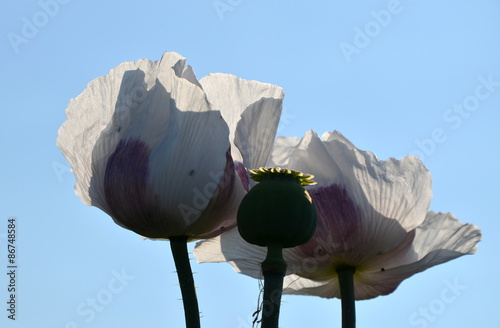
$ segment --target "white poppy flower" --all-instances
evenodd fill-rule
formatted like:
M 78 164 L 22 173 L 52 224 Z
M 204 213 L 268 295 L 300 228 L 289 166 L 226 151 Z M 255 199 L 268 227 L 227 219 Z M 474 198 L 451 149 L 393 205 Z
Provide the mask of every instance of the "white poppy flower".
M 338 132 L 325 133 L 320 139 L 314 132 L 308 131 L 304 138 L 277 138 L 269 166 L 279 166 L 312 174 L 318 184 L 308 188 L 317 212 L 317 228 L 315 234 L 308 243 L 283 251 L 288 268 L 284 283 L 286 294 L 316 295 L 327 298 L 340 297 L 337 268 L 344 266 L 355 267 L 354 282 L 355 297 L 358 301 L 392 293 L 403 280 L 430 267 L 476 251 L 482 233 L 474 224 L 463 224 L 450 213 L 436 213 L 428 210 L 431 199 L 431 176 L 420 160 L 412 156 L 381 161 L 372 153 L 359 150 Z M 219 262 L 226 261 L 232 264 L 236 271 L 257 278 L 261 277 L 259 263 L 265 259 L 266 249 L 246 243 L 239 235 L 236 228 L 217 237 L 198 243 L 194 252 L 199 262 Z
M 150 238 L 166 238 L 185 235 L 190 240 L 214 236 L 235 226 L 237 206 L 250 186 L 245 167 L 258 167 L 265 164 L 270 154 L 281 112 L 283 89 L 273 85 L 245 80 L 226 74 L 212 74 L 198 81 L 191 67 L 185 65 L 185 57 L 167 51 L 159 61 L 142 60 L 123 63 L 104 76 L 93 80 L 80 95 L 71 101 L 66 111 L 67 119 L 59 130 L 57 145 L 71 165 L 76 178 L 75 192 L 85 204 L 96 206 L 111 216 L 118 225 Z

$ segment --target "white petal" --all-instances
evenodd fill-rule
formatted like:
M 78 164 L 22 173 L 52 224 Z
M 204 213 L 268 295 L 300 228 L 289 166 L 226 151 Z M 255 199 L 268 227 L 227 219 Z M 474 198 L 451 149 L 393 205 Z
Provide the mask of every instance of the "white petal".
M 415 250 L 420 258 L 432 251 L 439 250 L 447 250 L 459 252 L 463 254 L 473 254 L 477 249 L 477 244 L 481 238 L 481 232 L 478 227 L 473 224 L 463 224 L 450 213 L 438 213 L 429 211 L 423 224 L 418 227 L 414 244 Z
M 197 219 L 186 231 L 185 235 L 193 237 L 190 239 L 204 239 L 214 237 L 226 231 L 236 227 L 236 214 L 241 201 L 246 193 L 241 181 L 238 177 L 238 173 L 228 150 L 227 155 L 227 161 L 225 169 L 219 176 L 210 176 L 216 178 L 213 180 L 219 179 L 217 187 L 205 209 Z M 204 186 L 204 190 L 210 186 L 213 181 Z
M 481 239 L 481 231 L 474 224 L 463 224 L 450 213 L 438 213 L 429 211 L 423 224 L 416 229 L 412 248 L 407 250 L 404 256 L 393 254 L 388 254 L 379 258 L 375 258 L 366 265 L 372 267 L 372 272 L 379 272 L 378 268 L 382 266 L 387 269 L 393 269 L 388 272 L 400 274 L 398 273 L 406 272 L 412 274 L 422 271 L 432 266 L 446 262 L 452 259 L 463 255 L 472 254 L 477 250 L 477 244 Z
M 289 157 L 287 167 L 314 175 L 318 185 L 308 188 L 314 201 L 315 195 L 322 199 L 333 189 L 344 190 L 347 195 L 346 201 L 353 204 L 349 210 L 356 222 L 356 236 L 345 235 L 351 240 L 352 253 L 347 256 L 352 260 L 356 259 L 355 264 L 375 255 L 388 252 L 402 241 L 408 231 L 413 229 L 424 220 L 431 196 L 430 174 L 416 157 L 406 157 L 399 161 L 392 159 L 380 161 L 371 153 L 359 150 L 339 133 L 335 132 L 325 134 L 322 141 L 313 131 L 308 131 L 297 146 L 281 147 L 274 152 L 286 149 L 286 153 L 280 154 Z M 328 218 L 328 212 L 317 208 L 318 212 L 323 212 L 325 229 L 335 229 L 334 226 L 339 224 L 341 217 L 336 219 Z M 362 259 L 359 254 L 365 254 Z M 329 202 L 324 200 L 327 207 Z
M 122 64 L 105 76 L 94 80 L 85 91 L 71 103 L 67 112 L 68 120 L 61 128 L 58 143 L 70 162 L 77 177 L 77 192 L 87 204 L 98 206 L 112 216 L 117 223 L 148 237 L 166 237 L 174 235 L 213 234 L 212 229 L 234 226 L 234 213 L 243 194 L 241 183 L 235 183 L 233 162 L 228 153 L 230 148 L 228 126 L 219 112 L 213 109 L 190 67 L 185 67 L 185 59 L 176 53 L 165 53 L 159 62 L 141 61 Z M 134 219 L 138 229 L 145 227 L 155 227 L 155 231 L 140 231 L 130 228 Z M 129 168 L 123 169 L 122 161 L 129 161 Z M 220 205 L 217 196 L 224 197 L 225 203 Z M 136 155 L 141 157 L 135 162 L 128 159 Z M 121 156 L 120 151 L 129 154 L 127 158 Z M 129 190 L 138 187 L 134 196 Z M 77 136 L 76 143 L 70 140 L 73 135 Z M 136 170 L 132 170 L 131 165 L 140 165 Z M 112 172 L 115 166 L 122 167 L 116 172 Z M 194 222 L 202 216 L 204 222 Z M 129 175 L 121 180 L 124 171 Z M 112 195 L 106 194 L 105 190 L 113 191 Z M 110 156 L 114 156 L 113 162 L 109 162 Z M 132 186 L 125 186 L 130 181 Z
M 189 65 L 185 67 L 181 77 L 186 79 L 192 83 L 202 88 L 202 87 L 197 78 L 191 66 Z
M 236 272 L 241 273 L 256 278 L 262 278 L 260 263 L 265 259 L 267 251 L 265 247 L 261 247 L 250 244 L 243 240 L 236 228 L 217 237 L 203 241 L 197 243 L 194 250 L 194 254 L 198 263 L 208 263 L 227 262 L 232 265 Z
M 219 73 L 206 76 L 200 82 L 214 108 L 220 110 L 230 129 L 230 139 L 232 143 L 232 153 L 235 161 L 242 162 L 246 168 L 257 168 L 266 164 L 274 141 L 281 112 L 282 102 L 284 96 L 283 89 L 274 85 L 241 79 L 232 75 Z
M 463 224 L 450 213 L 441 213 L 429 212 L 424 223 L 416 229 L 415 239 L 413 243 L 413 248 L 408 251 L 408 256 L 400 256 L 393 258 L 387 258 L 385 262 L 381 261 L 371 263 L 373 271 L 369 271 L 360 273 L 364 291 L 363 298 L 369 298 L 390 293 L 405 279 L 416 273 L 421 272 L 433 266 L 441 264 L 464 255 L 473 254 L 477 248 L 477 244 L 481 238 L 481 232 L 474 224 Z M 390 268 L 383 271 L 378 269 L 381 265 Z
M 181 228 L 194 223 L 198 218 L 200 213 L 204 211 L 217 188 L 220 179 L 224 176 L 227 161 L 231 159 L 226 157 L 226 153 L 229 149 L 228 134 L 227 126 L 217 111 L 198 112 L 194 111 L 180 111 L 174 107 L 170 109 L 168 122 L 165 126 L 166 135 L 153 149 L 150 161 L 150 169 L 152 173 L 150 182 L 157 197 L 157 203 L 169 216 L 169 220 L 164 220 L 166 224 L 178 224 Z M 169 103 L 169 98 L 159 104 Z M 182 204 L 183 209 L 179 209 Z
M 317 182 L 317 186 L 327 186 L 334 183 L 341 184 L 344 182 L 341 172 L 336 163 L 336 155 L 330 154 L 325 146 L 314 131 L 309 130 L 293 150 L 293 140 L 290 140 L 288 148 L 285 148 L 290 157 L 288 160 L 287 168 L 315 175 L 313 180 Z M 279 154 L 282 148 L 280 147 L 275 151 L 274 158 L 283 157 L 284 154 Z
M 385 217 L 397 220 L 406 231 L 411 231 L 423 222 L 432 196 L 431 187 L 431 177 L 429 172 L 417 157 L 409 156 L 399 160 L 392 158 L 385 161 L 379 160 L 373 153 L 359 150 L 338 132 L 324 134 L 324 143 L 345 178 L 346 187 L 359 205 L 368 212 L 373 210 Z
M 66 111 L 67 119 L 60 128 L 58 133 L 57 144 L 70 164 L 76 177 L 75 192 L 85 204 L 91 205 L 92 201 L 89 192 L 92 173 L 92 151 L 101 133 L 111 121 L 115 108 L 124 72 L 136 70 L 147 71 L 155 70 L 157 64 L 147 60 L 140 60 L 136 62 L 126 62 L 111 70 L 108 75 L 96 79 L 89 83 L 84 91 L 78 96 L 71 100 Z M 150 87 L 154 82 L 154 78 L 146 80 L 146 85 L 131 83 L 135 85 L 138 92 Z M 132 94 L 129 101 L 134 104 L 134 98 Z M 103 191 L 94 191 L 96 195 Z M 105 207 L 105 203 L 101 202 L 101 206 Z
M 340 291 L 338 281 L 337 279 L 334 279 L 320 282 L 307 279 L 297 275 L 289 275 L 284 278 L 283 289 L 284 294 L 300 295 L 317 296 L 325 298 L 331 298 L 335 297 L 340 298 Z
M 435 265 L 441 264 L 461 256 L 474 253 L 481 238 L 481 231 L 474 224 L 463 224 L 450 213 L 441 213 L 429 212 L 423 224 L 414 231 L 409 233 L 407 239 L 393 251 L 375 258 L 361 266 L 355 274 L 355 296 L 356 300 L 368 299 L 393 292 L 404 279 Z M 314 281 L 296 275 L 286 276 L 284 286 L 288 288 L 283 291 L 289 294 L 312 295 L 328 298 L 340 298 L 337 275 L 332 272 L 331 278 L 320 281 Z
M 270 167 L 287 167 L 291 155 L 298 146 L 301 139 L 294 137 L 278 137 L 274 144 L 270 159 L 268 165 Z

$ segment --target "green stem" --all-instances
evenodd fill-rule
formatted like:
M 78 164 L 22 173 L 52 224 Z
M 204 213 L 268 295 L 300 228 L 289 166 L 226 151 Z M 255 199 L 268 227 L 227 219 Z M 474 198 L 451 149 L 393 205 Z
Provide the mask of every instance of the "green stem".
M 355 321 L 355 308 L 354 287 L 354 283 L 353 276 L 355 271 L 355 267 L 349 266 L 341 266 L 336 269 L 338 276 L 341 296 L 342 318 L 342 328 L 355 328 L 356 324 Z
M 186 325 L 187 328 L 200 328 L 200 321 L 198 304 L 195 289 L 194 280 L 192 274 L 187 247 L 187 237 L 170 237 L 170 244 L 176 268 L 181 291 L 183 301 Z
M 284 276 L 286 272 L 287 265 L 282 256 L 282 247 L 276 246 L 269 246 L 266 259 L 262 263 L 262 270 L 264 277 L 263 311 L 262 318 L 262 328 L 278 328 L 280 308 Z

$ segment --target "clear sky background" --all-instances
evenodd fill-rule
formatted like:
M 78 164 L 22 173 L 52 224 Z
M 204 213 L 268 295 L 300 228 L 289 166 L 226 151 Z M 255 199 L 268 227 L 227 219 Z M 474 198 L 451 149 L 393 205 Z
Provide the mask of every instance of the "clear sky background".
M 235 0 L 161 1 L 30 0 L 4 2 L 0 15 L 0 93 L 2 98 L 0 140 L 0 327 L 47 328 L 184 327 L 182 304 L 168 242 L 148 241 L 115 225 L 107 215 L 95 208 L 85 206 L 73 192 L 74 178 L 65 159 L 55 145 L 58 127 L 66 120 L 64 112 L 70 99 L 81 93 L 89 82 L 123 62 L 146 58 L 158 61 L 165 50 L 178 52 L 188 59 L 199 79 L 211 72 L 231 73 L 240 77 L 279 85 L 285 89 L 284 113 L 278 134 L 301 137 L 310 128 L 320 134 L 337 128 L 359 148 L 372 151 L 382 159 L 418 153 L 433 176 L 432 210 L 453 212 L 462 222 L 474 222 L 484 233 L 477 253 L 427 270 L 403 282 L 393 294 L 357 303 L 358 327 L 414 327 L 500 327 L 499 309 L 500 191 L 499 155 L 500 117 L 500 2 L 492 0 L 464 1 L 403 0 L 399 1 L 261 1 Z M 229 264 L 198 264 L 193 261 L 203 327 L 251 328 L 251 314 L 256 310 L 259 281 L 234 273 Z M 340 300 L 300 296 L 283 297 L 281 327 L 340 327 Z M 5 230 L 10 217 L 17 218 L 17 321 L 7 320 L 7 251 Z

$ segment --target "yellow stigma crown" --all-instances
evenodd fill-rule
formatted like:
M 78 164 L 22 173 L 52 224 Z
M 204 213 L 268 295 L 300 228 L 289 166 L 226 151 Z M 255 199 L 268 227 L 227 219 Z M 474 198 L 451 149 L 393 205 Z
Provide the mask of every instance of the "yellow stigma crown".
M 257 182 L 260 182 L 266 179 L 271 178 L 271 179 L 275 177 L 277 178 L 281 177 L 294 179 L 298 182 L 303 186 L 312 185 L 317 183 L 311 179 L 315 176 L 310 174 L 306 174 L 301 172 L 284 168 L 276 168 L 278 167 L 266 168 L 262 167 L 258 169 L 254 169 L 250 170 L 250 178 Z

